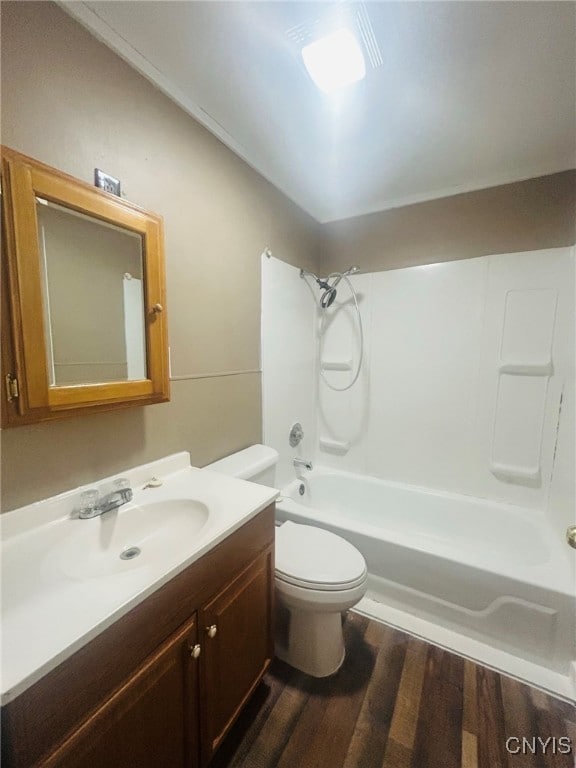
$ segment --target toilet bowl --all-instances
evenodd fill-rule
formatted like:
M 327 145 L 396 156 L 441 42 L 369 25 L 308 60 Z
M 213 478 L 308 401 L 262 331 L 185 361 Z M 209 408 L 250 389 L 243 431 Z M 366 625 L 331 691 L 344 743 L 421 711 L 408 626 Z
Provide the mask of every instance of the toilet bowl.
M 344 661 L 345 653 L 341 614 L 356 604 L 366 593 L 367 571 L 364 559 L 358 550 L 341 537 L 319 528 L 287 521 L 276 530 L 276 561 L 275 584 L 278 603 L 288 610 L 288 631 L 286 640 L 277 637 L 276 655 L 290 665 L 315 677 L 324 677 L 335 673 Z
M 288 521 L 276 528 L 275 558 L 276 562 L 275 579 L 277 603 L 287 616 L 287 632 L 276 631 L 276 655 L 290 665 L 314 677 L 325 677 L 336 672 L 344 662 L 345 650 L 342 626 L 342 613 L 355 605 L 364 596 L 367 586 L 367 570 L 364 558 L 354 546 L 341 537 L 318 527 L 298 524 Z M 267 446 L 254 445 L 205 467 L 209 469 L 262 484 L 273 486 L 278 453 Z

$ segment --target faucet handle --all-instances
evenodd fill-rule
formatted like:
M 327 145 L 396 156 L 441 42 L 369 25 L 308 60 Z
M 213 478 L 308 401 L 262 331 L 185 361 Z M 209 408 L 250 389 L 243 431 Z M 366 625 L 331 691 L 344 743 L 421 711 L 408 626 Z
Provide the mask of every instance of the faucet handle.
M 97 506 L 100 496 L 98 489 L 90 489 L 83 492 L 80 497 L 79 513 L 80 517 L 87 516 L 91 516 Z
M 120 477 L 122 478 L 117 478 L 114 482 L 114 491 L 120 494 L 125 503 L 131 501 L 133 497 L 133 492 L 130 483 L 129 479 L 125 477 Z
M 300 423 L 296 421 L 292 426 L 290 430 L 289 437 L 289 443 L 291 447 L 295 447 L 299 445 L 302 440 L 304 436 L 304 432 L 302 427 Z

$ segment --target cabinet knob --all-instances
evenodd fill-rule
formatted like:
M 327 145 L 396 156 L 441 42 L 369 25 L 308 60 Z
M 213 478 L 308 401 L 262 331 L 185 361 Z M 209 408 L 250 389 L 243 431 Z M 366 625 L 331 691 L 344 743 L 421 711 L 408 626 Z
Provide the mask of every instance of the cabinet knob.
M 214 638 L 216 636 L 217 632 L 217 625 L 214 624 L 206 628 L 206 632 L 210 638 Z
M 152 306 L 151 311 L 154 314 L 158 314 L 163 312 L 163 306 L 159 303 L 157 303 Z
M 190 654 L 193 657 L 191 658 L 198 659 L 201 653 L 201 648 L 200 644 L 197 644 L 189 646 Z

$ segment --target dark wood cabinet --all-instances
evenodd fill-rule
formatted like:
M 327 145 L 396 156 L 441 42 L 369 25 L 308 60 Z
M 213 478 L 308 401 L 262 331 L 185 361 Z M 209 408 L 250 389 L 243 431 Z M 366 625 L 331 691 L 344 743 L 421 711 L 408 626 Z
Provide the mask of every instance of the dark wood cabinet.
M 207 762 L 219 745 L 264 673 L 273 656 L 272 629 L 273 567 L 271 552 L 266 552 L 256 560 L 199 611 L 201 634 L 203 638 L 203 661 L 201 667 L 201 726 L 203 763 Z
M 194 617 L 161 646 L 133 676 L 42 764 L 46 768 L 158 768 L 172 768 L 185 765 L 193 768 L 197 767 L 198 743 L 197 686 L 199 658 L 194 658 L 193 649 L 197 642 L 196 621 Z
M 7 768 L 196 768 L 206 765 L 260 680 L 273 656 L 274 512 L 273 504 L 158 590 L 62 664 L 2 708 L 2 767 Z

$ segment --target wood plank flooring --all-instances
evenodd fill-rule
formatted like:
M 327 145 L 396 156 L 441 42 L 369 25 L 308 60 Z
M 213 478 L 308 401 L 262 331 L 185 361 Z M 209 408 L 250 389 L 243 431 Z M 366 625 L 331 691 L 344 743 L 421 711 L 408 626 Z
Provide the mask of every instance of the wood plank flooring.
M 348 658 L 337 675 L 319 681 L 276 660 L 249 704 L 210 765 L 214 768 L 575 768 L 576 718 L 573 706 L 420 640 L 351 612 L 344 623 Z M 528 753 L 510 754 L 505 745 L 511 736 L 521 740 L 508 742 L 513 750 L 520 748 L 522 737 L 530 739 Z M 560 755 L 558 738 L 572 738 L 572 753 Z

